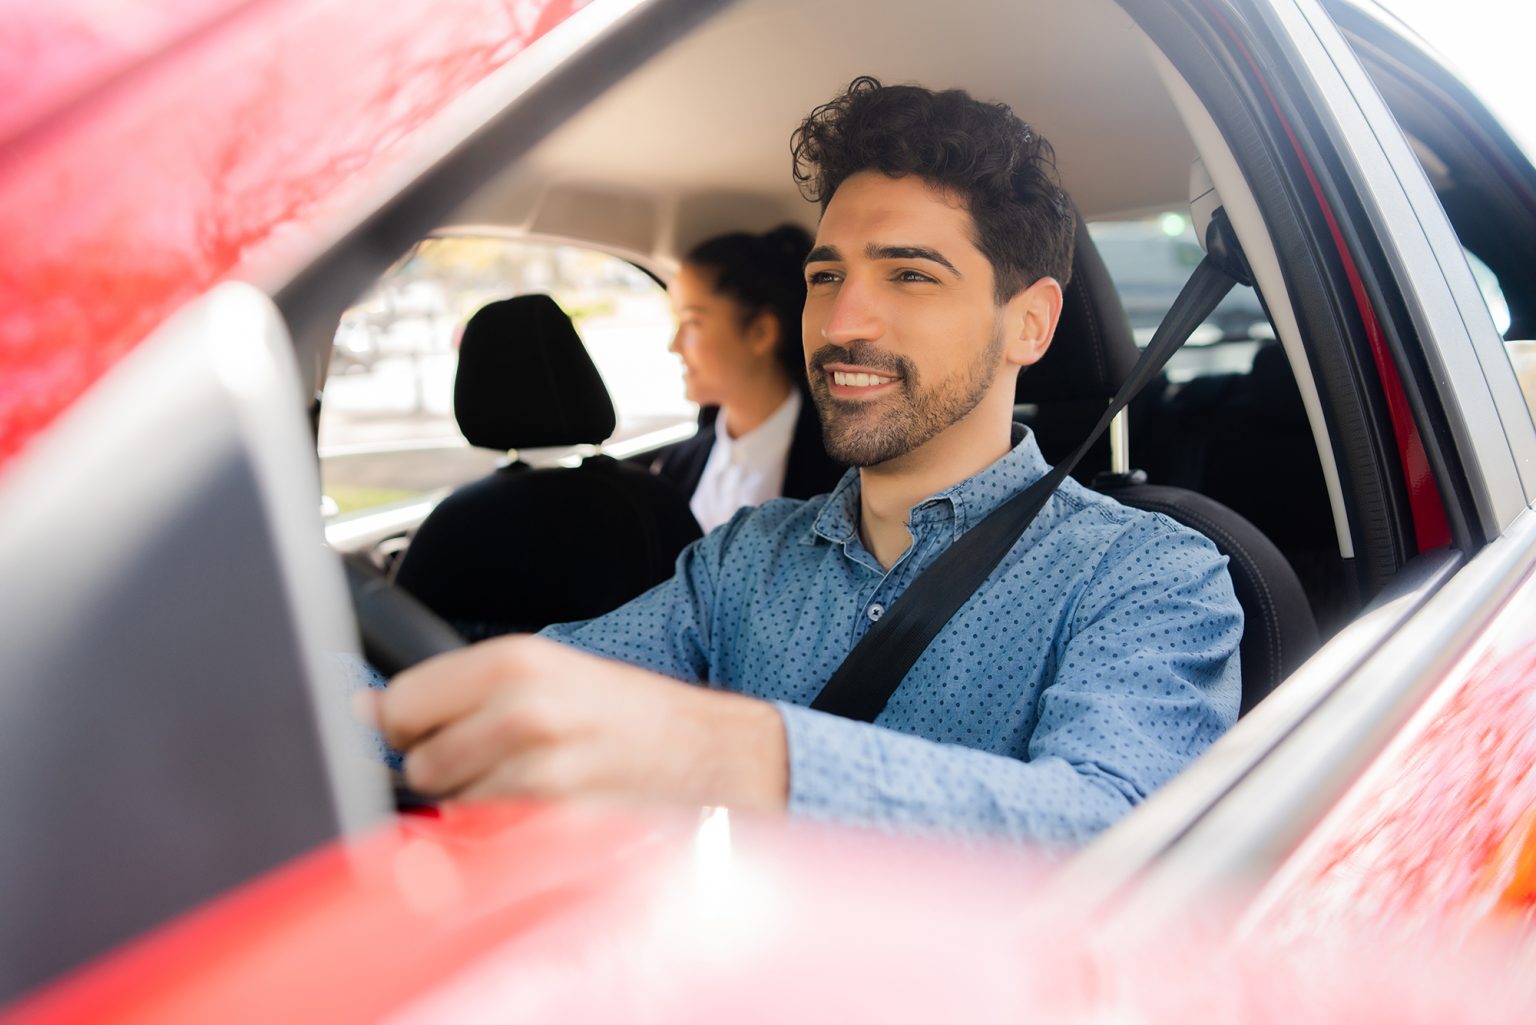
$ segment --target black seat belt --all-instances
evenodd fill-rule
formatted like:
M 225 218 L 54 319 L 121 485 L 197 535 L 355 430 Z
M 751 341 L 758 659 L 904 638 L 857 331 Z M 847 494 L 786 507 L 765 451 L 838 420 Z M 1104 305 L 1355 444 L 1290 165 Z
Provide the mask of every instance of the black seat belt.
M 936 635 L 975 592 L 1016 543 L 1051 496 L 1114 418 L 1161 369 L 1236 283 L 1233 274 L 1224 268 L 1226 253 L 1214 252 L 1202 259 L 1168 311 L 1149 344 L 1090 435 L 1071 456 L 1025 490 L 1007 501 L 960 537 L 918 577 L 855 646 L 809 707 L 858 721 L 872 722 Z

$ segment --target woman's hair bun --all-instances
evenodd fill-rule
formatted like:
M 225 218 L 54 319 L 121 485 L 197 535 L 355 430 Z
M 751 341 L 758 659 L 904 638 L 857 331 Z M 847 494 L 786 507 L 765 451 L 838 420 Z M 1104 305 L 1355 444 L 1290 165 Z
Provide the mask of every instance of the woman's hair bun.
M 792 259 L 797 263 L 802 263 L 812 248 L 814 238 L 806 229 L 799 225 L 791 223 L 786 223 L 765 233 L 760 238 L 777 252 Z

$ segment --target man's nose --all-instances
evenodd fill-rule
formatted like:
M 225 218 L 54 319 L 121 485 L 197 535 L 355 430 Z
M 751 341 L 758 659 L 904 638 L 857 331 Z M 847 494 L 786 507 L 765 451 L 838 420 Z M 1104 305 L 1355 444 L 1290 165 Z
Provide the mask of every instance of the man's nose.
M 683 329 L 679 325 L 674 331 L 668 346 L 668 351 L 674 354 L 680 353 L 680 346 Z
M 874 341 L 882 335 L 882 320 L 878 306 L 870 289 L 857 279 L 850 278 L 844 280 L 826 308 L 826 316 L 820 328 L 821 338 L 830 343 L 844 345 L 857 341 Z

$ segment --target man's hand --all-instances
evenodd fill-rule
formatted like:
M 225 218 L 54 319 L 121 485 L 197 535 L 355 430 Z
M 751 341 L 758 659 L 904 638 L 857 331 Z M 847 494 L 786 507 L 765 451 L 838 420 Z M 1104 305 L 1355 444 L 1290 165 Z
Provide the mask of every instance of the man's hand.
M 685 684 L 631 666 L 589 655 L 541 638 L 520 636 L 487 641 L 428 661 L 396 677 L 377 698 L 374 714 L 387 741 L 405 754 L 405 777 L 411 787 L 424 794 L 470 798 L 501 795 L 622 797 L 782 811 L 787 802 L 787 749 L 782 719 L 773 705 L 739 695 Z

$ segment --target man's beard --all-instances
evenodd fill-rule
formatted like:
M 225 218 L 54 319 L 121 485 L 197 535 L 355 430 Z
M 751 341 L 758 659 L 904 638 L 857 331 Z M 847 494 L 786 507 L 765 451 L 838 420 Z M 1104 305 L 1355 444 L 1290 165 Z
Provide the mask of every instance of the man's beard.
M 826 450 L 833 460 L 854 467 L 876 466 L 912 452 L 976 409 L 996 379 L 1003 345 L 1003 334 L 999 323 L 985 351 L 970 365 L 928 389 L 919 379 L 915 366 L 906 357 L 881 351 L 862 340 L 846 347 L 829 343 L 816 351 L 808 366 L 811 391 L 820 417 Z M 825 366 L 831 363 L 853 364 L 897 377 L 901 395 L 889 395 L 878 401 L 840 399 L 832 395 Z

